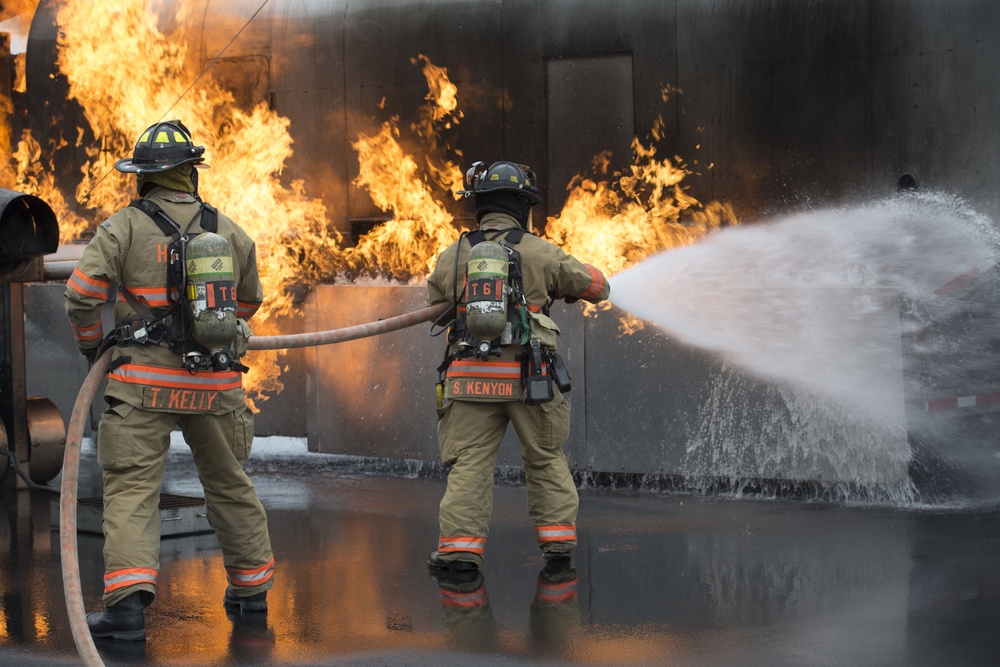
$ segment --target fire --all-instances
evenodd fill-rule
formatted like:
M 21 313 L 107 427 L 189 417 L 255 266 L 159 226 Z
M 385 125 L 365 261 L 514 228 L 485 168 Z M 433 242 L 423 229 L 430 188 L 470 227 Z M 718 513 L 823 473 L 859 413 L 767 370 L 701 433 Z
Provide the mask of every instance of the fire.
M 646 146 L 637 139 L 632 142 L 633 160 L 627 173 L 614 175 L 616 180 L 607 176 L 610 155 L 606 153 L 594 157 L 591 171 L 594 177 L 577 174 L 568 186 L 570 193 L 562 210 L 557 216 L 547 218 L 545 237 L 579 259 L 600 268 L 608 275 L 613 275 L 655 253 L 695 242 L 720 226 L 739 224 L 732 204 L 715 202 L 703 205 L 684 191 L 680 183 L 690 172 L 678 157 L 676 165 L 668 159 L 657 159 L 655 145 Z M 630 335 L 644 328 L 644 322 L 631 315 L 626 315 L 619 321 L 619 334 Z M 662 139 L 662 123 L 658 120 L 651 133 L 653 140 Z M 595 316 L 600 308 L 587 305 L 584 315 Z M 662 93 L 665 101 L 670 92 L 682 92 L 675 88 L 665 88 Z
M 459 233 L 453 224 L 453 217 L 434 193 L 435 185 L 449 193 L 461 188 L 462 172 L 452 161 L 438 159 L 439 127 L 450 128 L 462 118 L 457 101 L 457 87 L 447 78 L 447 70 L 436 66 L 424 55 L 418 59 L 424 63 L 423 71 L 428 83 L 427 103 L 420 110 L 420 121 L 410 127 L 429 144 L 426 161 L 431 183 L 420 177 L 417 161 L 405 153 L 399 142 L 398 118 L 385 122 L 376 136 L 360 135 L 354 145 L 361 166 L 355 184 L 366 189 L 373 201 L 382 211 L 395 213 L 394 217 L 366 234 L 349 253 L 349 262 L 354 269 L 377 272 L 379 267 L 389 270 L 391 275 L 406 280 L 413 278 L 424 279 L 432 271 L 437 255 L 458 238 Z
M 685 166 L 656 158 L 656 146 L 645 146 L 637 139 L 632 143 L 633 160 L 628 172 L 612 180 L 607 177 L 608 155 L 603 154 L 595 158 L 592 171 L 598 174 L 595 178 L 578 174 L 569 185 L 570 193 L 562 212 L 546 221 L 545 237 L 582 261 L 598 266 L 608 275 L 612 275 L 659 251 L 692 243 L 723 224 L 737 224 L 735 213 L 730 205 L 715 203 L 703 207 L 681 188 L 681 182 L 690 172 Z
M 0 187 L 8 189 L 12 189 L 16 181 L 14 173 L 9 164 L 0 164 Z M 7 119 L 13 111 L 12 100 L 0 91 L 0 118 Z M 7 146 L 11 145 L 11 128 L 7 122 L 0 122 L 0 145 Z
M 459 123 L 464 115 L 458 107 L 458 87 L 447 77 L 447 69 L 433 65 L 427 56 L 422 54 L 410 61 L 415 65 L 420 61 L 424 62 L 423 72 L 428 85 L 427 103 L 420 109 L 420 121 L 410 126 L 426 142 L 426 165 L 434 181 L 448 193 L 454 193 L 464 187 L 463 174 L 461 168 L 448 159 L 438 159 L 443 149 L 439 146 L 440 134 L 439 128 L 449 130 Z M 456 151 L 456 156 L 461 156 L 461 152 Z
M 279 175 L 292 152 L 287 120 L 261 104 L 251 109 L 240 109 L 234 102 L 233 94 L 194 68 L 185 43 L 162 34 L 145 0 L 127 0 L 98 12 L 85 0 L 71 0 L 60 5 L 58 20 L 60 27 L 58 66 L 69 82 L 71 96 L 81 104 L 94 139 L 85 147 L 89 159 L 82 167 L 83 177 L 77 189 L 77 198 L 103 217 L 124 206 L 135 194 L 134 179 L 113 170 L 116 159 L 131 154 L 132 144 L 140 131 L 160 118 L 181 118 L 197 141 L 209 147 L 206 153 L 212 170 L 202 173 L 201 195 L 245 228 L 256 241 L 260 273 L 266 297 L 264 305 L 252 322 L 257 333 L 276 333 L 274 319 L 292 311 L 292 299 L 287 289 L 332 275 L 342 255 L 340 235 L 331 230 L 324 205 L 306 194 L 301 182 L 282 185 Z M 279 352 L 256 352 L 246 382 L 250 399 L 265 400 L 270 393 L 281 390 Z M 178 12 L 194 11 L 193 3 L 183 3 Z
M 361 238 L 350 254 L 350 262 L 355 268 L 372 270 L 379 266 L 386 267 L 393 275 L 403 277 L 425 277 L 431 272 L 436 256 L 459 236 L 452 222 L 452 217 L 439 201 L 434 200 L 431 189 L 417 175 L 417 164 L 411 156 L 405 154 L 397 141 L 398 131 L 394 122 L 386 122 L 379 133 L 372 137 L 361 135 L 353 145 L 358 154 L 361 170 L 354 183 L 367 189 L 375 204 L 383 211 L 393 211 L 396 215 Z
M 44 200 L 60 218 L 60 243 L 67 243 L 83 234 L 90 226 L 90 222 L 71 211 L 56 183 L 51 158 L 44 160 L 42 148 L 27 130 L 18 143 L 17 150 L 13 152 L 11 162 L 14 166 L 16 184 L 9 186 L 15 189 L 33 194 Z
M 460 152 L 449 149 L 440 134 L 461 124 L 458 86 L 449 80 L 447 70 L 420 53 L 410 61 L 421 68 L 429 91 L 410 129 L 421 154 L 404 151 L 398 116 L 390 119 L 373 135 L 359 134 L 353 144 L 360 165 L 355 185 L 364 189 L 388 218 L 347 248 L 320 200 L 310 196 L 301 181 L 281 182 L 282 171 L 293 150 L 289 121 L 263 103 L 242 109 L 233 94 L 205 72 L 187 43 L 161 31 L 147 0 L 123 0 L 96 12 L 86 0 L 64 0 L 59 6 L 58 66 L 69 84 L 70 96 L 83 108 L 87 127 L 60 127 L 48 146 L 41 146 L 26 132 L 20 139 L 5 178 L 19 189 L 44 198 L 58 214 L 63 243 L 78 237 L 136 196 L 134 177 L 121 174 L 112 167 L 117 159 L 131 154 L 135 137 L 156 120 L 181 118 L 197 142 L 206 146 L 210 170 L 201 172 L 201 196 L 244 227 L 255 240 L 266 303 L 251 323 L 259 335 L 279 333 L 280 319 L 295 314 L 293 295 L 313 284 L 364 274 L 411 282 L 424 281 L 439 253 L 459 236 L 459 229 L 445 204 L 463 184 Z M 731 206 L 716 204 L 703 206 L 686 194 L 680 182 L 690 173 L 682 163 L 657 159 L 655 148 L 634 141 L 632 167 L 624 174 L 607 174 L 607 156 L 598 156 L 589 176 L 579 175 L 569 184 L 570 194 L 564 210 L 546 222 L 545 236 L 578 257 L 613 274 L 656 251 L 692 242 L 722 224 L 736 222 Z M 245 385 L 252 403 L 281 390 L 281 352 L 254 351 Z M 85 152 L 74 199 L 67 203 L 55 181 L 52 156 L 60 150 Z M 177 25 L 186 25 L 188 13 L 202 11 L 195 2 L 177 2 Z M 249 17 L 232 16 L 234 35 Z
M 4 33 L 0 41 L 0 47 L 8 50 L 12 57 L 14 69 L 14 77 L 8 91 L 6 82 L 0 83 L 0 146 L 7 147 L 12 145 L 14 140 L 9 120 L 14 112 L 14 104 L 11 96 L 13 92 L 24 93 L 25 69 L 24 44 L 27 38 L 32 18 L 39 0 L 15 0 L 2 3 L 0 7 L 0 33 Z M 11 164 L 0 164 L 0 187 L 14 189 L 18 181 L 17 169 Z

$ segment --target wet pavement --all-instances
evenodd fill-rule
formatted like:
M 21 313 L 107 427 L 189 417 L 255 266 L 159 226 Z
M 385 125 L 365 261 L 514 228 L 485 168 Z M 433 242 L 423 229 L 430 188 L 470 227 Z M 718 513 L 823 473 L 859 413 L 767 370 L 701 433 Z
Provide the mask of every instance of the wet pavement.
M 522 486 L 498 485 L 483 580 L 437 583 L 424 565 L 437 537 L 436 510 L 445 485 L 439 475 L 391 477 L 360 473 L 349 459 L 306 453 L 304 444 L 279 438 L 257 439 L 249 467 L 267 511 L 276 561 L 276 579 L 265 618 L 229 618 L 220 602 L 226 584 L 220 553 L 211 534 L 163 539 L 158 599 L 147 611 L 147 643 L 97 645 L 106 664 L 171 665 L 834 665 L 912 666 L 995 665 L 1000 645 L 1000 507 L 878 507 L 785 500 L 684 495 L 582 489 L 579 545 L 570 570 L 547 570 L 535 546 Z M 50 506 L 56 494 L 9 492 L 0 498 L 7 519 L 0 526 L 0 665 L 78 665 L 62 592 L 58 531 L 50 526 Z M 102 569 L 101 536 L 80 534 L 79 557 L 86 608 L 99 610 Z M 202 496 L 185 449 L 172 446 L 165 493 Z M 79 497 L 99 495 L 99 473 L 90 447 L 84 447 Z

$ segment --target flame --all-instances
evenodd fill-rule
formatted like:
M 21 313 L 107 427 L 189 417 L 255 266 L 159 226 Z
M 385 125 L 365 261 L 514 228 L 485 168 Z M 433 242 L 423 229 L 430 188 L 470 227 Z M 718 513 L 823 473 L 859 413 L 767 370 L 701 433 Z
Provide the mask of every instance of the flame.
M 562 211 L 557 216 L 547 218 L 545 237 L 582 261 L 601 268 L 608 275 L 613 275 L 657 252 L 693 243 L 724 225 L 735 225 L 739 223 L 734 209 L 730 203 L 713 202 L 703 205 L 684 191 L 681 182 L 691 173 L 678 157 L 673 164 L 669 159 L 657 160 L 655 144 L 645 145 L 636 138 L 632 143 L 633 160 L 626 174 L 617 175 L 617 181 L 606 178 L 611 155 L 606 152 L 594 157 L 591 170 L 594 177 L 576 174 L 567 188 L 570 192 Z M 630 335 L 645 328 L 643 322 L 632 315 L 620 317 L 619 330 L 620 335 Z M 663 138 L 663 120 L 658 118 L 650 132 L 654 142 Z M 673 93 L 681 94 L 680 89 L 668 86 L 661 91 L 664 101 Z M 596 316 L 598 308 L 586 307 L 584 316 Z
M 0 146 L 9 146 L 11 143 L 11 128 L 7 120 L 13 112 L 13 105 L 11 99 L 0 92 L 0 119 L 4 119 L 0 123 Z M 17 180 L 14 171 L 9 164 L 0 164 L 0 187 L 8 189 L 14 189 Z
M 201 195 L 241 225 L 256 242 L 259 269 L 266 301 L 251 323 L 257 333 L 276 333 L 274 319 L 294 311 L 292 293 L 297 285 L 310 284 L 333 273 L 342 257 L 341 236 L 331 229 L 323 203 L 306 195 L 301 181 L 283 185 L 279 177 L 288 158 L 293 154 L 287 119 L 271 111 L 264 102 L 246 110 L 235 104 L 233 94 L 193 67 L 187 44 L 164 35 L 157 26 L 156 17 L 142 0 L 127 0 L 98 13 L 84 0 L 72 0 L 59 7 L 59 67 L 69 83 L 71 97 L 81 104 L 94 140 L 86 144 L 87 161 L 75 196 L 103 218 L 124 206 L 135 194 L 134 177 L 119 174 L 113 167 L 115 160 L 131 154 L 132 142 L 144 128 L 159 119 L 150 113 L 162 113 L 161 118 L 181 118 L 198 142 L 210 147 L 206 155 L 213 169 L 202 173 Z M 279 352 L 256 352 L 246 382 L 251 404 L 281 389 Z M 183 23 L 185 12 L 198 10 L 193 2 L 178 5 L 178 23 Z
M 366 189 L 379 210 L 395 213 L 393 217 L 364 236 L 350 252 L 349 263 L 354 269 L 375 272 L 381 267 L 400 279 L 425 278 L 430 274 L 437 256 L 459 236 L 451 215 L 434 193 L 435 185 L 449 193 L 461 188 L 462 172 L 453 162 L 436 157 L 442 152 L 439 147 L 440 127 L 447 129 L 458 123 L 463 115 L 458 109 L 457 88 L 448 78 L 446 69 L 433 65 L 426 56 L 421 55 L 411 63 L 424 62 L 423 72 L 428 83 L 427 103 L 420 110 L 420 121 L 410 126 L 427 146 L 425 163 L 430 176 L 420 177 L 417 160 L 405 152 L 399 142 L 398 117 L 383 123 L 379 132 L 374 137 L 361 133 L 352 147 L 357 151 L 360 169 L 354 184 Z
M 354 184 L 367 189 L 374 203 L 383 211 L 393 211 L 396 215 L 361 238 L 350 254 L 350 263 L 357 269 L 375 269 L 379 266 L 386 267 L 393 275 L 403 277 L 424 277 L 430 273 L 437 255 L 458 237 L 458 232 L 452 224 L 453 218 L 433 196 L 431 189 L 417 175 L 417 163 L 411 156 L 405 154 L 397 140 L 398 130 L 392 121 L 383 124 L 381 131 L 375 136 L 361 135 L 353 145 L 358 154 L 361 168 Z
M 631 314 L 628 314 L 620 319 L 619 324 L 619 333 L 623 335 L 631 335 L 646 328 L 643 320 Z
M 645 146 L 637 139 L 632 142 L 633 159 L 629 171 L 616 179 L 597 179 L 608 174 L 609 154 L 601 154 L 595 158 L 592 169 L 599 177 L 575 176 L 568 187 L 570 193 L 561 212 L 546 221 L 545 237 L 582 261 L 599 267 L 610 276 L 656 252 L 693 243 L 724 224 L 737 224 L 737 219 L 731 205 L 715 203 L 703 207 L 681 187 L 681 182 L 690 172 L 680 162 L 676 165 L 668 159 L 657 159 L 655 146 Z M 681 215 L 689 211 L 683 221 Z
M 427 56 L 422 54 L 410 61 L 415 65 L 422 60 L 424 64 L 423 71 L 429 91 L 425 99 L 429 102 L 420 109 L 420 121 L 410 126 L 424 141 L 425 145 L 426 165 L 434 182 L 451 194 L 464 188 L 462 169 L 449 159 L 438 159 L 443 149 L 440 145 L 440 128 L 448 130 L 459 124 L 464 115 L 458 107 L 458 87 L 448 79 L 447 69 L 434 65 Z M 461 156 L 461 152 L 456 151 L 456 156 Z
M 398 117 L 389 118 L 373 135 L 361 133 L 353 144 L 360 166 L 355 182 L 388 217 L 349 248 L 332 225 L 322 202 L 306 193 L 303 181 L 282 182 L 281 174 L 294 149 L 288 121 L 264 104 L 240 106 L 235 95 L 213 79 L 184 41 L 159 29 L 156 13 L 145 0 L 124 0 L 97 13 L 86 0 L 66 0 L 59 5 L 58 67 L 69 85 L 70 96 L 82 107 L 87 127 L 61 127 L 64 118 L 53 117 L 54 135 L 43 147 L 25 131 L 0 178 L 48 201 L 59 217 L 62 243 L 78 238 L 136 196 L 134 178 L 114 170 L 115 160 L 130 154 L 137 134 L 158 119 L 181 118 L 199 144 L 205 144 L 211 170 L 201 172 L 201 195 L 246 229 L 256 244 L 266 303 L 251 323 L 257 334 L 279 334 L 281 318 L 296 316 L 295 296 L 312 284 L 365 274 L 412 282 L 424 281 L 441 251 L 459 237 L 459 229 L 445 204 L 464 186 L 459 153 L 442 141 L 442 131 L 455 129 L 463 119 L 457 86 L 449 79 L 447 70 L 420 53 L 410 61 L 421 68 L 429 90 L 410 130 L 419 153 L 404 150 Z M 627 173 L 608 176 L 608 155 L 598 155 L 589 174 L 574 177 L 565 209 L 547 221 L 545 235 L 574 255 L 613 274 L 653 252 L 694 241 L 722 224 L 736 222 L 731 206 L 714 203 L 703 206 L 685 193 L 680 183 L 689 172 L 683 163 L 657 159 L 654 147 L 633 142 L 633 163 Z M 282 352 L 256 351 L 245 384 L 251 407 L 281 389 Z M 73 201 L 65 201 L 66 184 L 56 182 L 53 156 L 63 149 L 85 153 Z M 176 3 L 176 25 L 196 22 L 197 2 Z M 249 16 L 227 16 L 235 35 Z M 652 139 L 662 138 L 662 123 L 656 123 Z M 679 89 L 663 88 L 664 99 Z M 37 2 L 23 2 L 32 12 Z
M 0 33 L 4 33 L 0 41 L 0 46 L 10 53 L 14 67 L 14 77 L 8 90 L 6 81 L 0 82 L 0 144 L 6 151 L 12 144 L 14 139 L 10 121 L 15 110 L 11 92 L 24 92 L 24 84 L 25 62 L 23 45 L 26 41 L 32 18 L 39 0 L 13 0 L 0 4 Z M 9 189 L 15 188 L 18 181 L 17 169 L 8 160 L 8 164 L 0 164 L 0 186 Z

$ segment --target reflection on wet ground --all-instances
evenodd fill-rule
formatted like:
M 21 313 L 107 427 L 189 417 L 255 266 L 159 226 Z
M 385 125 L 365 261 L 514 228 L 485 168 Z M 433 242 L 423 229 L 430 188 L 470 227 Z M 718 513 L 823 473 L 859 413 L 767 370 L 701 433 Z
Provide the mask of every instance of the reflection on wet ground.
M 537 663 L 579 665 L 993 665 L 1000 647 L 1000 509 L 876 508 L 783 501 L 590 491 L 581 491 L 580 545 L 570 567 L 547 569 L 535 547 L 522 487 L 499 486 L 483 577 L 439 581 L 430 577 L 424 562 L 436 542 L 436 509 L 444 488 L 442 479 L 365 476 L 339 468 L 317 454 L 267 455 L 268 439 L 256 444 L 252 473 L 267 510 L 278 572 L 268 614 L 262 619 L 228 617 L 220 601 L 226 584 L 220 554 L 211 534 L 163 539 L 160 582 L 156 603 L 147 610 L 148 643 L 98 645 L 107 664 L 184 665 L 520 665 Z M 7 518 L 0 527 L 0 664 L 57 665 L 78 663 L 63 600 L 57 532 L 48 525 L 53 494 L 9 492 L 0 499 Z M 79 535 L 81 577 L 87 609 L 98 610 L 102 572 L 101 536 Z M 200 496 L 201 492 L 184 450 L 174 447 L 164 492 Z M 91 453 L 84 452 L 80 496 L 99 495 L 99 475 Z

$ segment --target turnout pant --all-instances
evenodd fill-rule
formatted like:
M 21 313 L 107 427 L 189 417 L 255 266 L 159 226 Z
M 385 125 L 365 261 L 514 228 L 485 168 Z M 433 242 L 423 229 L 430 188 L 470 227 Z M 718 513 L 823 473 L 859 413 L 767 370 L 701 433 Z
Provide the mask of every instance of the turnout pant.
M 151 412 L 117 401 L 102 416 L 98 431 L 98 461 L 103 471 L 104 493 L 103 517 L 105 574 L 104 604 L 109 607 L 134 591 L 147 591 L 150 602 L 155 593 L 159 569 L 160 517 L 158 507 L 165 462 L 172 430 L 179 425 L 193 456 L 205 494 L 207 517 L 221 547 L 229 584 L 243 597 L 271 588 L 274 564 L 267 524 L 267 518 L 253 485 L 240 464 L 249 455 L 253 437 L 253 416 L 246 408 L 222 415 Z
M 543 552 L 567 552 L 576 546 L 576 521 L 579 503 L 577 491 L 562 448 L 569 435 L 570 403 L 557 393 L 553 401 L 538 405 L 527 405 L 519 401 L 497 402 L 481 402 L 454 400 L 446 406 L 437 428 L 442 464 L 448 469 L 447 489 L 440 504 L 438 556 L 443 560 L 465 560 L 482 564 L 492 507 L 494 471 L 499 448 L 508 424 L 512 423 L 522 445 L 522 459 L 526 480 L 528 513 L 536 529 L 536 537 Z

